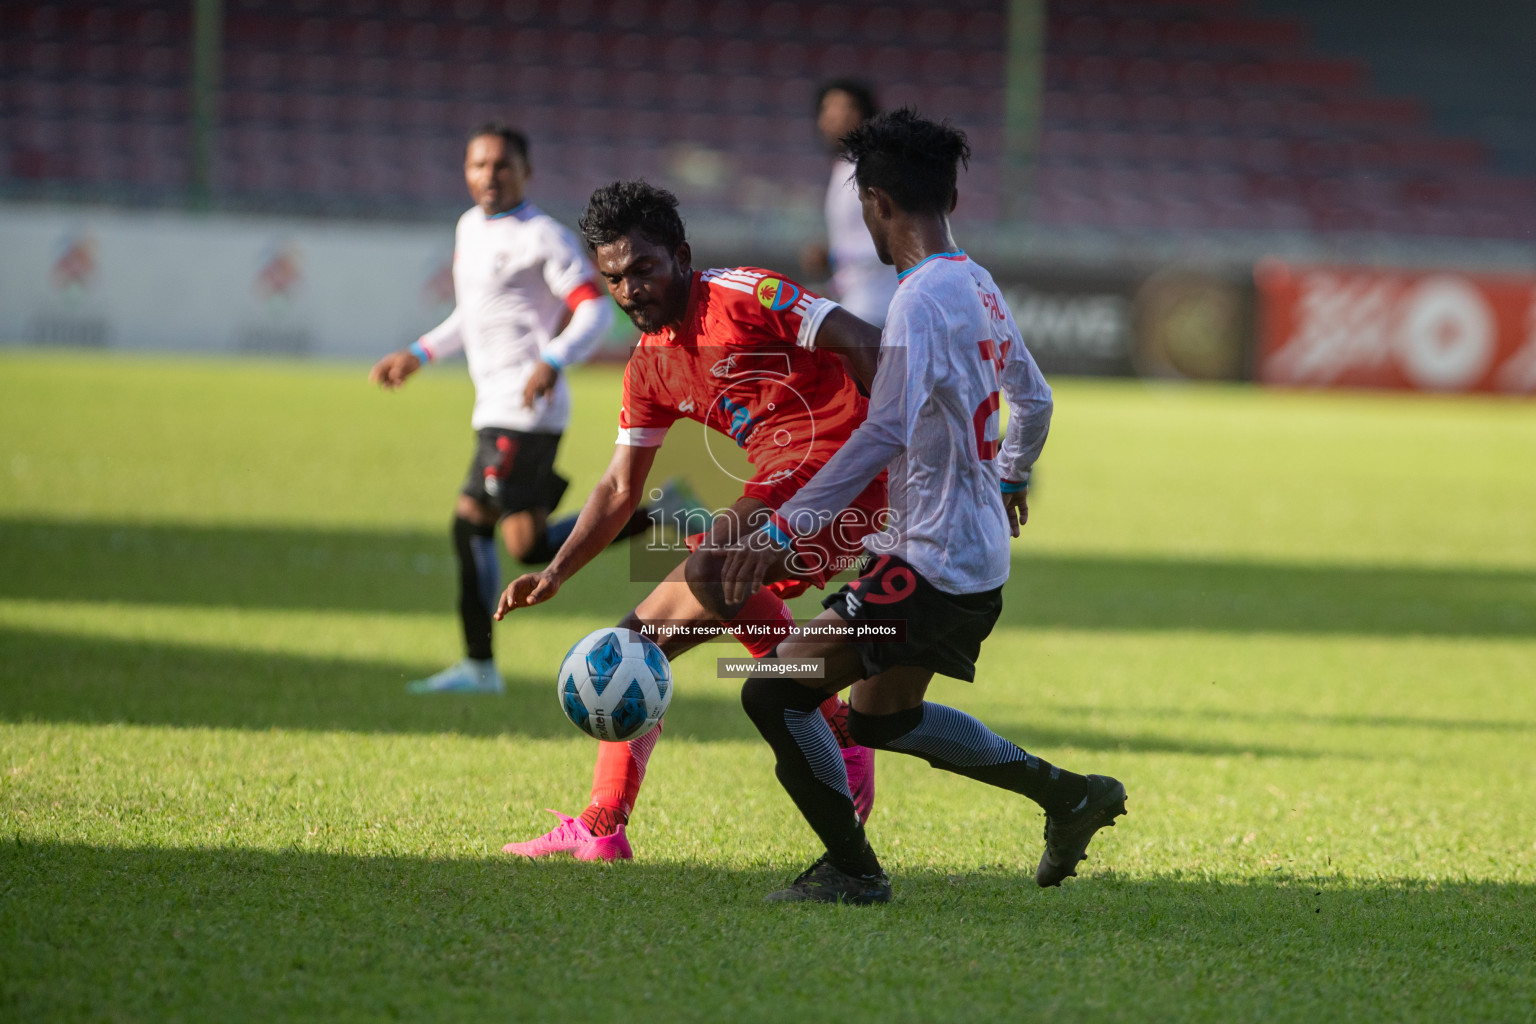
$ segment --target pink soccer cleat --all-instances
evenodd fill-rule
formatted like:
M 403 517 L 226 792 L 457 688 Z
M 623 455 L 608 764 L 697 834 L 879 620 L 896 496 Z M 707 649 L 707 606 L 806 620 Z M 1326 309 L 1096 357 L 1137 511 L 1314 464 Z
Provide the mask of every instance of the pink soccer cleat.
M 874 752 L 871 748 L 860 746 L 847 746 L 840 749 L 845 764 L 850 790 L 860 822 L 867 823 L 873 806 L 875 790 Z
M 505 845 L 502 852 L 533 858 L 568 853 L 580 861 L 608 861 L 632 859 L 632 851 L 625 835 L 624 825 L 619 825 L 611 835 L 596 836 L 579 820 L 550 809 L 545 809 L 561 819 L 561 824 L 550 832 L 533 840 Z

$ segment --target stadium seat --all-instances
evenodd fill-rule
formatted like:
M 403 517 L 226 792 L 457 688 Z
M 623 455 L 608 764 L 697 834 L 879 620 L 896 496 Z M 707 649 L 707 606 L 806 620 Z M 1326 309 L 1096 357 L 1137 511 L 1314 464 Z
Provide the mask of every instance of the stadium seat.
M 643 170 L 664 182 L 678 181 L 712 204 L 734 201 L 708 179 L 722 168 L 742 168 L 755 199 L 810 203 L 827 165 L 809 117 L 817 81 L 834 76 L 865 76 L 882 86 L 883 99 L 949 117 L 970 133 L 977 160 L 962 217 L 1001 210 L 997 170 L 1004 110 L 1006 17 L 994 2 L 958 0 L 942 10 L 919 0 L 882 0 L 880 7 L 777 0 L 756 5 L 698 0 L 480 0 L 322 5 L 308 0 L 231 0 L 226 9 L 219 174 L 242 193 L 302 187 L 313 197 L 362 191 L 384 203 L 458 205 L 462 199 L 454 149 L 466 125 L 491 115 L 519 123 L 533 138 L 541 188 L 578 201 L 597 176 Z M 1318 52 L 1300 20 L 1265 16 L 1253 0 L 1052 0 L 1048 7 L 1037 210 L 1051 223 L 1131 230 L 1207 231 L 1234 228 L 1503 233 L 1536 230 L 1536 200 L 1490 175 L 1491 156 L 1477 141 L 1436 131 L 1420 98 L 1373 92 L 1365 58 Z M 157 5 L 62 0 L 0 9 L 0 83 L 4 89 L 3 174 L 14 177 L 75 173 L 95 183 L 122 173 L 162 188 L 186 174 L 191 12 Z M 1108 202 L 1105 181 L 1152 190 L 1146 201 Z M 275 130 L 302 155 L 259 154 Z M 1335 181 L 1327 195 L 1307 198 L 1320 175 Z M 164 158 L 153 153 L 166 144 L 184 148 Z M 115 137 L 126 159 L 108 153 Z

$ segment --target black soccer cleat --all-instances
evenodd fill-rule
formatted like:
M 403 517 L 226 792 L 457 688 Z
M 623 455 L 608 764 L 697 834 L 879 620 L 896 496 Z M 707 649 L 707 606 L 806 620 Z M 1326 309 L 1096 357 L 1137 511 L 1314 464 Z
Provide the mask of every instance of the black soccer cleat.
M 847 874 L 830 863 L 825 854 L 786 888 L 769 894 L 765 900 L 772 902 L 813 902 L 858 905 L 884 904 L 890 901 L 892 893 L 889 877 L 883 872 L 866 878 Z
M 1100 828 L 1114 826 L 1116 817 L 1126 814 L 1126 790 L 1120 782 L 1108 776 L 1087 775 L 1088 793 L 1081 807 L 1062 815 L 1047 814 L 1044 835 L 1046 846 L 1037 868 L 1036 881 L 1040 887 L 1059 886 L 1064 878 L 1077 875 L 1077 865 L 1086 858 L 1086 849 L 1093 836 Z

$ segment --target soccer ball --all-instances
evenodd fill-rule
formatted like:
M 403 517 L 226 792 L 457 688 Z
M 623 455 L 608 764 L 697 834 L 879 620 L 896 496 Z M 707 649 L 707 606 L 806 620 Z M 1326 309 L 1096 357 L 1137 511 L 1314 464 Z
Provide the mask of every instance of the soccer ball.
M 571 648 L 560 668 L 556 686 L 562 709 L 574 725 L 599 740 L 628 741 L 644 735 L 656 726 L 668 708 L 672 694 L 672 679 L 668 660 L 656 644 L 633 630 L 618 627 L 600 629 L 585 636 Z

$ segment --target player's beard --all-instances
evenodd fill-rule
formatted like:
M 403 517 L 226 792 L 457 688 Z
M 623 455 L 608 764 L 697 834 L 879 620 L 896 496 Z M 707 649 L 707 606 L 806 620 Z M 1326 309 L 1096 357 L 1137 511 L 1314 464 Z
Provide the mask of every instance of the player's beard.
M 660 321 L 659 312 L 659 306 L 625 306 L 621 307 L 637 329 L 644 333 L 650 334 L 659 331 L 663 325 Z
M 688 276 L 679 275 L 673 279 L 659 302 L 620 307 L 638 329 L 647 334 L 657 333 L 667 326 L 680 323 L 686 309 Z

